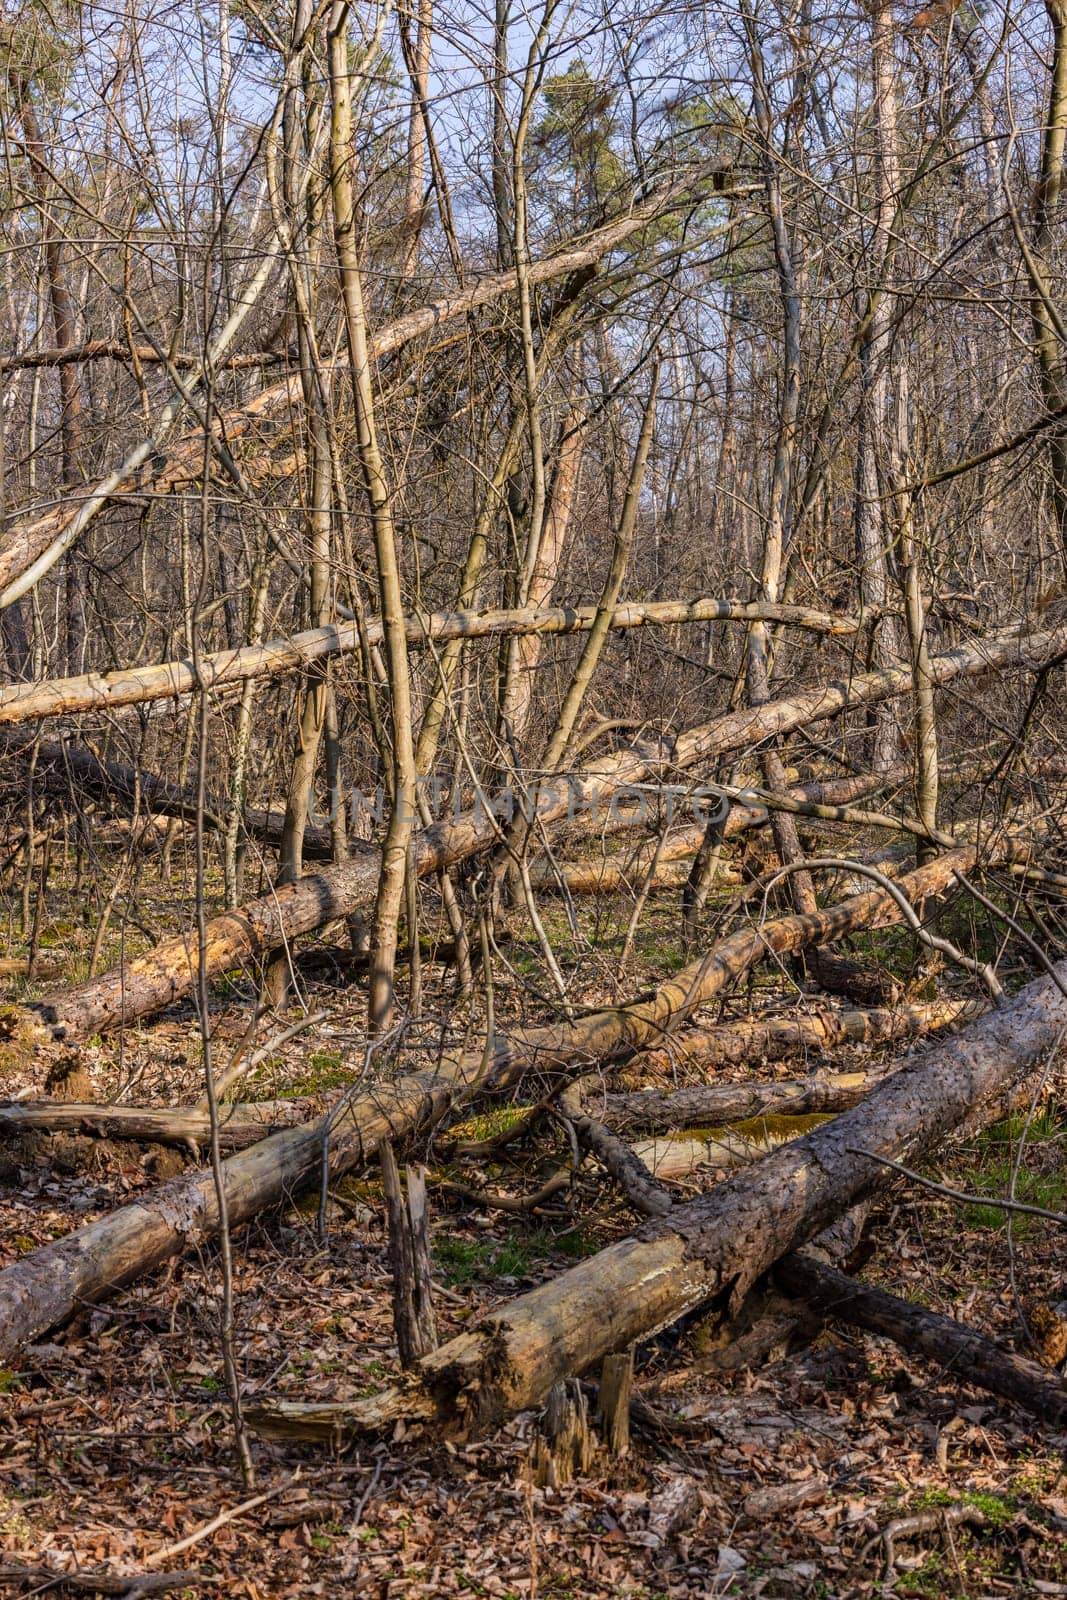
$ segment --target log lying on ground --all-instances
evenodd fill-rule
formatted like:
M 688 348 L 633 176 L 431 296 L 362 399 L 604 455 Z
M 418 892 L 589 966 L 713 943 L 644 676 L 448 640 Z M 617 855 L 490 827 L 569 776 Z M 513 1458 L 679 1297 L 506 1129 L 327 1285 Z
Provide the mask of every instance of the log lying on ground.
M 102 760 L 91 750 L 73 743 L 54 740 L 33 745 L 29 740 L 18 752 L 27 755 L 37 748 L 37 779 L 74 785 L 81 794 L 113 805 L 117 800 L 127 809 L 138 799 L 145 812 L 194 822 L 198 811 L 195 786 L 174 783 L 148 771 L 113 761 Z M 284 806 L 273 809 L 246 806 L 242 820 L 244 834 L 271 848 L 281 848 L 284 824 Z M 331 853 L 330 829 L 308 825 L 304 834 L 304 856 L 309 859 L 327 859 Z M 209 831 L 225 830 L 229 806 L 227 798 L 208 794 L 203 823 Z
M 932 1032 L 978 1017 L 987 1007 L 980 1001 L 938 1000 L 897 1005 L 889 1008 L 855 1009 L 833 1012 L 827 1006 L 801 1015 L 758 1018 L 688 1030 L 672 1038 L 669 1045 L 639 1053 L 628 1066 L 632 1074 L 664 1075 L 686 1067 L 746 1063 L 807 1050 L 821 1050 L 848 1043 L 882 1043 Z
M 373 1397 L 332 1404 L 259 1403 L 247 1413 L 250 1424 L 273 1437 L 329 1440 L 390 1427 L 401 1419 L 430 1420 L 443 1428 L 470 1431 L 486 1427 L 505 1414 L 541 1403 L 553 1384 L 710 1302 L 724 1318 L 733 1313 L 762 1274 L 883 1182 L 885 1170 L 871 1155 L 920 1161 L 982 1104 L 1028 1073 L 1037 1057 L 1059 1046 L 1067 1021 L 1067 999 L 1052 978 L 1044 978 L 1021 991 L 1011 1002 L 892 1075 L 856 1107 L 769 1155 L 700 1198 L 490 1314 L 477 1327 L 439 1348 L 397 1386 Z
M 544 825 L 603 805 L 610 797 L 671 767 L 684 769 L 701 760 L 755 744 L 772 735 L 781 735 L 856 706 L 909 692 L 913 685 L 910 667 L 868 673 L 851 681 L 805 691 L 782 700 L 729 713 L 671 740 L 640 741 L 575 773 L 540 781 L 530 797 Z M 149 954 L 72 989 L 45 997 L 30 1008 L 5 1007 L 0 1014 L 0 1039 L 10 1041 L 16 1055 L 49 1042 L 80 1039 L 148 1015 L 189 994 L 196 983 L 199 954 L 197 937 L 187 934 L 164 942 Z M 254 959 L 327 922 L 369 908 L 378 889 L 377 853 L 307 876 L 207 923 L 206 972 L 212 978 Z M 1009 665 L 1035 670 L 1067 650 L 1066 626 L 1027 639 L 1012 634 L 959 647 L 930 659 L 930 675 L 935 684 Z M 498 840 L 498 822 L 481 807 L 454 821 L 441 822 L 414 835 L 410 854 L 416 873 L 425 875 L 472 856 Z
M 531 885 L 543 891 L 558 892 L 564 888 L 569 894 L 581 896 L 612 892 L 625 887 L 641 887 L 652 864 L 665 865 L 694 856 L 706 834 L 706 823 L 700 822 L 674 830 L 662 844 L 656 837 L 645 841 L 635 850 L 577 862 L 555 862 L 540 856 L 530 864 Z M 893 779 L 891 774 L 860 774 L 841 779 L 813 782 L 788 789 L 787 798 L 824 805 L 845 805 L 885 787 Z M 766 824 L 771 816 L 765 805 L 732 803 L 724 828 L 724 841 Z M 643 823 L 644 812 L 634 814 L 633 826 Z M 730 871 L 730 863 L 724 863 L 724 875 Z
M 1055 1427 L 1067 1427 L 1067 1383 L 1037 1364 L 1000 1348 L 993 1340 L 947 1316 L 862 1283 L 812 1257 L 805 1249 L 782 1259 L 772 1274 L 778 1286 L 823 1316 L 893 1340 L 898 1346 L 943 1368 L 954 1382 L 971 1384 L 1017 1404 Z
M 31 961 L 28 957 L 8 957 L 0 958 L 0 980 L 21 979 L 55 979 L 63 973 L 63 962 L 52 957 L 36 957 Z
M 625 1134 L 646 1131 L 718 1126 L 764 1116 L 836 1113 L 850 1108 L 862 1099 L 873 1079 L 868 1074 L 857 1072 L 789 1082 L 695 1085 L 675 1091 L 643 1090 L 626 1093 L 609 1093 L 591 1098 L 591 1110 L 614 1132 Z M 0 1108 L 0 1128 L 4 1110 Z
M 112 711 L 119 707 L 184 697 L 199 687 L 192 661 L 179 659 L 143 667 L 0 687 L 0 726 L 66 714 Z M 202 686 L 213 690 L 250 679 L 276 677 L 302 670 L 316 660 L 358 652 L 362 646 L 357 622 L 332 624 L 279 639 L 205 655 L 200 664 Z M 850 635 L 858 629 L 856 619 L 803 606 L 702 598 L 618 605 L 611 614 L 610 627 L 615 631 L 716 621 L 771 621 L 831 635 Z M 596 616 L 596 605 L 451 611 L 407 618 L 406 631 L 409 647 L 422 648 L 433 642 L 519 635 L 566 635 L 589 631 Z M 373 617 L 365 625 L 368 645 L 382 644 L 384 636 L 381 620 Z
M 324 1137 L 329 1130 L 327 1163 L 336 1176 L 372 1158 L 381 1138 L 403 1138 L 449 1114 L 476 1095 L 510 1088 L 531 1072 L 572 1076 L 597 1061 L 623 1057 L 665 1034 L 768 957 L 832 940 L 857 929 L 893 925 L 902 919 L 896 900 L 881 889 L 870 889 L 818 914 L 789 916 L 731 936 L 662 984 L 651 996 L 564 1022 L 496 1037 L 486 1047 L 448 1053 L 437 1068 L 408 1076 L 363 1094 L 343 1111 L 279 1133 L 227 1159 L 223 1165 L 229 1217 L 234 1227 L 277 1203 L 321 1173 Z M 187 1248 L 211 1237 L 217 1228 L 218 1208 L 213 1173 L 199 1170 L 142 1197 L 118 1211 L 28 1255 L 0 1273 L 0 1362 L 8 1360 L 27 1342 L 67 1319 L 78 1306 L 93 1302 Z M 972 846 L 941 855 L 898 882 L 901 890 L 912 902 L 932 897 L 954 883 L 955 870 L 970 870 L 978 851 Z
M 0 553 L 0 608 L 10 604 L 43 576 L 66 549 L 71 548 L 94 517 L 118 497 L 133 495 L 160 498 L 201 479 L 205 460 L 205 435 L 199 430 L 179 439 L 164 456 L 154 436 L 142 441 L 114 471 L 75 498 L 30 508 L 10 525 Z M 675 207 L 690 204 L 709 189 L 722 194 L 743 192 L 729 163 L 714 157 L 651 189 L 644 198 L 598 228 L 546 256 L 528 262 L 523 274 L 530 288 L 562 277 L 590 275 L 600 260 Z M 422 336 L 508 295 L 519 285 L 515 269 L 486 275 L 407 312 L 368 337 L 368 357 L 376 361 Z M 291 416 L 301 413 L 303 380 L 297 371 L 226 413 L 212 426 L 211 437 L 224 439 L 230 460 L 243 454 L 247 441 L 260 442 L 264 431 L 273 436 L 280 425 L 291 436 Z
M 209 1113 L 191 1108 L 176 1109 L 83 1103 L 44 1099 L 0 1102 L 0 1140 L 34 1133 L 80 1135 L 112 1140 L 187 1145 L 205 1145 L 210 1137 Z M 305 1122 L 322 1102 L 318 1097 L 239 1103 L 220 1107 L 220 1140 L 224 1149 L 242 1149 L 263 1139 L 273 1130 Z

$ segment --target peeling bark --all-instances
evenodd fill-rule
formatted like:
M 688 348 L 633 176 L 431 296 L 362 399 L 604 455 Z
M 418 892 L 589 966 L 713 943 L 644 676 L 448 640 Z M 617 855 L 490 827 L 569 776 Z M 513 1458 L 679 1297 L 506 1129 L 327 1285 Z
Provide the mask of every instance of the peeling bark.
M 856 929 L 896 924 L 902 917 L 894 897 L 874 888 L 815 915 L 786 917 L 734 935 L 661 985 L 651 996 L 564 1022 L 495 1037 L 488 1046 L 447 1054 L 437 1068 L 384 1084 L 305 1126 L 285 1130 L 231 1157 L 222 1165 L 231 1224 L 237 1226 L 306 1184 L 320 1172 L 326 1135 L 329 1171 L 336 1176 L 368 1161 L 382 1138 L 402 1138 L 436 1122 L 477 1095 L 510 1088 L 531 1072 L 575 1076 L 595 1060 L 617 1059 L 658 1039 L 771 955 L 796 951 Z M 212 1172 L 198 1171 L 144 1196 L 124 1208 L 22 1258 L 0 1274 L 0 1361 L 8 1359 L 25 1343 L 68 1318 L 79 1305 L 93 1302 L 214 1233 L 219 1218 L 215 1182 Z M 899 881 L 900 890 L 915 902 L 952 885 L 956 868 L 967 871 L 975 859 L 974 846 L 946 853 Z
M 1058 1045 L 1067 1022 L 1067 1001 L 1052 978 L 1030 984 L 1013 1001 L 886 1079 L 862 1104 L 771 1154 L 703 1196 L 505 1306 L 419 1364 L 408 1381 L 378 1396 L 333 1404 L 261 1403 L 247 1414 L 250 1424 L 271 1437 L 331 1440 L 388 1427 L 401 1418 L 421 1419 L 464 1432 L 482 1429 L 508 1413 L 540 1403 L 555 1383 L 706 1304 L 728 1317 L 772 1265 L 885 1182 L 885 1169 L 869 1155 L 922 1159 L 987 1101 L 1029 1072 L 1037 1058 Z
M 835 715 L 844 709 L 911 690 L 910 666 L 809 690 L 756 708 L 730 712 L 676 738 L 640 741 L 575 773 L 540 781 L 531 799 L 544 826 L 581 811 L 595 811 L 624 789 L 671 768 L 679 769 Z M 49 1042 L 76 1040 L 152 1014 L 193 991 L 199 946 L 192 934 L 166 941 L 148 954 L 87 983 L 47 996 L 27 1007 L 7 1007 L 0 1011 L 0 1065 L 5 1041 L 16 1055 Z M 208 977 L 214 977 L 266 954 L 327 922 L 368 908 L 377 890 L 381 859 L 377 852 L 306 877 L 208 922 L 204 946 Z M 1038 668 L 1067 649 L 1067 625 L 1027 639 L 1012 635 L 958 647 L 931 659 L 931 673 L 938 683 L 981 673 L 993 666 Z M 478 810 L 415 834 L 411 847 L 412 868 L 420 877 L 464 859 L 497 842 L 497 821 Z M 808 942 L 830 942 L 839 935 L 831 929 L 820 934 L 817 916 Z M 966 852 L 966 871 L 975 854 Z

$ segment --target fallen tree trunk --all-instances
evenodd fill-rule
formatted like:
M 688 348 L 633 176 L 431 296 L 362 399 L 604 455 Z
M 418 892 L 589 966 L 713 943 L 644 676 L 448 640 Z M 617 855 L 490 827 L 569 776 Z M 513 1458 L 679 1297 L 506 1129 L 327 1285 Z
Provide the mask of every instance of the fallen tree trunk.
M 868 673 L 851 682 L 806 691 L 782 700 L 726 714 L 673 740 L 640 741 L 576 773 L 545 779 L 534 785 L 527 800 L 544 826 L 580 811 L 592 812 L 621 792 L 670 767 L 684 769 L 708 757 L 747 747 L 859 705 L 911 691 L 911 667 Z M 196 982 L 200 940 L 191 933 L 166 941 L 148 954 L 74 988 L 47 996 L 25 1009 L 11 1006 L 0 1010 L 0 1038 L 18 1055 L 45 1043 L 81 1039 L 151 1014 L 191 992 Z M 379 858 L 376 852 L 305 877 L 207 923 L 205 946 L 207 975 L 212 978 L 254 959 L 327 922 L 369 907 L 378 888 Z M 1067 625 L 1025 640 L 1013 635 L 962 646 L 930 659 L 930 673 L 937 684 L 984 672 L 993 666 L 1038 669 L 1067 649 Z M 419 876 L 438 871 L 497 842 L 499 823 L 482 806 L 453 821 L 438 823 L 412 836 L 411 860 Z
M 884 1169 L 871 1155 L 920 1161 L 982 1104 L 1029 1072 L 1036 1058 L 1058 1046 L 1067 1023 L 1067 1000 L 1053 979 L 1045 978 L 1024 988 L 1011 1002 L 897 1072 L 873 1090 L 862 1104 L 779 1149 L 711 1191 L 503 1307 L 426 1359 L 401 1383 L 377 1396 L 332 1404 L 260 1403 L 247 1412 L 248 1423 L 272 1437 L 329 1440 L 390 1427 L 401 1419 L 432 1420 L 437 1426 L 468 1431 L 486 1427 L 505 1414 L 540 1403 L 555 1383 L 710 1302 L 724 1318 L 735 1311 L 760 1276 L 884 1181 Z
M 208 1112 L 189 1108 L 177 1109 L 94 1104 L 45 1099 L 0 1102 L 0 1140 L 34 1133 L 80 1135 L 112 1140 L 183 1145 L 206 1145 L 211 1135 Z M 262 1140 L 273 1130 L 307 1121 L 321 1099 L 295 1099 L 291 1100 L 237 1103 L 220 1107 L 220 1140 L 224 1149 L 241 1149 Z
M 807 1050 L 821 1050 L 848 1043 L 881 1043 L 929 1033 L 979 1016 L 987 1009 L 982 1002 L 940 1000 L 897 1005 L 889 1008 L 853 1009 L 833 1013 L 827 1007 L 798 1016 L 749 1019 L 697 1029 L 690 1029 L 672 1038 L 669 1045 L 645 1051 L 634 1057 L 627 1070 L 633 1075 L 665 1075 L 689 1066 L 740 1064 Z
M 76 784 L 80 793 L 113 805 L 118 800 L 127 810 L 138 798 L 147 812 L 194 822 L 197 814 L 197 798 L 194 786 L 176 784 L 144 769 L 101 759 L 90 749 L 63 741 L 44 741 L 36 745 L 28 741 L 20 753 L 28 755 L 36 748 L 38 780 Z M 245 835 L 270 848 L 281 848 L 285 810 L 282 804 L 276 809 L 245 807 L 241 818 Z M 307 826 L 304 835 L 304 854 L 306 858 L 327 859 L 333 853 L 329 828 Z M 208 794 L 204 814 L 204 827 L 210 831 L 224 831 L 227 825 L 228 798 Z
M 733 935 L 664 983 L 652 996 L 564 1022 L 495 1037 L 487 1046 L 447 1054 L 438 1067 L 379 1086 L 337 1111 L 304 1126 L 288 1129 L 228 1158 L 223 1165 L 229 1220 L 236 1227 L 309 1182 L 326 1162 L 335 1176 L 368 1161 L 382 1138 L 399 1139 L 430 1125 L 479 1094 L 510 1088 L 531 1071 L 572 1076 L 599 1060 L 617 1059 L 659 1038 L 770 955 L 788 953 L 860 928 L 893 925 L 902 919 L 897 901 L 883 890 L 870 889 L 818 914 L 786 917 Z M 214 1234 L 219 1219 L 214 1174 L 209 1170 L 192 1173 L 25 1257 L 0 1273 L 0 1362 L 74 1312 Z M 978 851 L 972 846 L 941 855 L 898 882 L 903 893 L 914 901 L 933 896 L 954 882 L 955 869 L 969 870 Z
M 640 887 L 653 864 L 666 864 L 689 858 L 697 852 L 706 832 L 706 823 L 702 821 L 673 832 L 662 845 L 657 837 L 644 841 L 635 851 L 575 862 L 553 861 L 540 856 L 530 864 L 531 885 L 546 892 L 566 892 L 579 896 L 610 892 L 629 886 Z M 788 789 L 787 799 L 825 805 L 844 805 L 884 787 L 893 780 L 893 774 L 860 774 L 841 779 L 813 782 Z M 766 824 L 771 816 L 766 806 L 757 802 L 752 804 L 731 803 L 725 826 L 723 841 Z M 645 820 L 643 812 L 636 812 L 629 825 L 640 826 Z M 729 863 L 725 863 L 723 877 L 729 872 Z
M 112 805 L 117 801 L 128 809 L 139 799 L 147 812 L 192 822 L 198 813 L 195 786 L 175 784 L 148 770 L 100 758 L 91 749 L 66 741 L 28 741 L 15 749 L 21 754 L 36 753 L 36 780 L 78 787 L 79 793 Z M 556 888 L 560 872 L 571 893 L 594 892 L 594 887 L 617 887 L 624 874 L 611 863 L 559 868 L 559 873 L 551 872 L 551 864 L 539 859 L 531 868 L 531 880 L 535 887 Z M 281 848 L 286 808 L 281 803 L 276 809 L 246 806 L 241 819 L 244 834 L 270 849 Z M 864 793 L 881 784 L 877 776 L 813 784 L 790 791 L 790 798 L 830 802 L 834 793 Z M 306 860 L 327 860 L 333 852 L 330 828 L 308 824 L 303 834 L 303 855 Z M 727 824 L 727 837 L 766 822 L 769 813 L 759 806 L 732 806 Z M 696 850 L 704 829 L 697 826 L 670 840 L 659 859 L 672 862 Z M 227 825 L 228 798 L 208 794 L 203 823 L 209 831 L 223 831 Z M 654 841 L 640 851 L 632 872 L 642 875 L 655 847 Z M 618 878 L 590 878 L 590 869 L 602 864 L 607 874 L 618 870 Z M 350 848 L 360 849 L 360 841 L 352 841 Z M 0 688 L 0 721 L 4 691 Z
M 805 1250 L 784 1258 L 774 1269 L 773 1278 L 780 1288 L 823 1316 L 890 1339 L 905 1350 L 942 1367 L 954 1383 L 969 1383 L 1023 1407 L 1052 1426 L 1067 1427 L 1067 1383 L 1036 1363 L 1000 1348 L 992 1339 L 948 1317 L 858 1281 L 816 1259 Z
M 671 1092 L 648 1090 L 593 1096 L 592 1109 L 613 1132 L 624 1134 L 695 1127 L 708 1128 L 765 1116 L 836 1113 L 850 1108 L 862 1099 L 873 1079 L 866 1073 L 856 1072 L 791 1082 L 696 1085 Z M 3 1124 L 4 1108 L 0 1107 L 0 1128 Z
M 205 463 L 205 435 L 198 429 L 176 442 L 162 458 L 154 438 L 145 439 L 113 472 L 76 496 L 26 510 L 10 525 L 0 551 L 0 609 L 12 603 L 47 572 L 65 550 L 71 548 L 94 518 L 117 498 L 134 495 L 158 499 L 200 479 Z M 716 158 L 654 188 L 645 199 L 573 243 L 529 263 L 523 272 L 530 287 L 586 271 L 677 204 L 683 204 L 707 186 L 720 193 L 737 192 L 729 165 Z M 519 282 L 516 269 L 486 275 L 425 305 L 410 310 L 368 337 L 368 357 L 375 361 L 398 350 L 415 339 L 511 293 Z M 251 401 L 224 414 L 212 427 L 212 436 L 222 438 L 231 457 L 237 456 L 246 440 L 259 441 L 259 428 L 301 412 L 303 375 L 296 371 L 264 390 Z
M 0 726 L 60 715 L 99 711 L 188 695 L 199 687 L 197 675 L 189 660 L 174 660 L 150 666 L 0 687 Z M 293 636 L 205 655 L 200 664 L 202 686 L 213 690 L 244 681 L 305 670 L 310 663 L 329 657 L 357 652 L 362 646 L 357 622 L 343 622 L 304 631 Z M 719 621 L 749 622 L 755 618 L 833 635 L 852 635 L 859 626 L 855 619 L 802 606 L 705 598 L 617 605 L 611 614 L 610 628 L 618 630 Z M 417 648 L 448 640 L 514 636 L 565 635 L 589 631 L 596 615 L 597 606 L 562 606 L 506 610 L 454 611 L 407 618 L 405 626 L 408 645 Z M 371 646 L 383 643 L 382 621 L 372 617 L 366 624 L 366 637 Z

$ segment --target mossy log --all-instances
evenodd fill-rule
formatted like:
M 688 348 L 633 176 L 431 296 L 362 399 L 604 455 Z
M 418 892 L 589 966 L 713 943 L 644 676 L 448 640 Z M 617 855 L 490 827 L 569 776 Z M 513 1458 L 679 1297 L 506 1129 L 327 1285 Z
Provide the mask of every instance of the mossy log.
M 902 916 L 894 897 L 875 887 L 818 913 L 788 916 L 732 935 L 668 980 L 650 995 L 567 1021 L 497 1036 L 487 1046 L 447 1053 L 436 1068 L 382 1085 L 307 1125 L 284 1130 L 226 1159 L 223 1165 L 230 1222 L 236 1226 L 279 1202 L 320 1174 L 326 1133 L 328 1167 L 335 1176 L 368 1161 L 382 1138 L 399 1139 L 433 1123 L 477 1095 L 510 1087 L 529 1073 L 575 1075 L 597 1060 L 618 1059 L 661 1037 L 766 959 L 838 938 L 853 930 L 896 924 Z M 24 1344 L 69 1317 L 78 1306 L 93 1302 L 187 1248 L 213 1236 L 219 1215 L 211 1170 L 198 1170 L 27 1256 L 0 1273 L 0 1361 L 8 1361 Z M 898 882 L 901 891 L 914 902 L 936 895 L 954 882 L 954 871 L 972 867 L 977 848 L 970 846 L 941 855 Z
M 540 1403 L 556 1383 L 704 1305 L 728 1318 L 768 1269 L 885 1181 L 885 1169 L 872 1155 L 918 1162 L 992 1098 L 1030 1071 L 1036 1059 L 1059 1046 L 1067 1023 L 1067 999 L 1052 977 L 1028 985 L 1011 1002 L 909 1064 L 876 1087 L 862 1104 L 770 1154 L 711 1191 L 501 1308 L 421 1362 L 401 1384 L 372 1397 L 336 1403 L 259 1402 L 246 1415 L 251 1425 L 271 1437 L 328 1441 L 392 1427 L 400 1419 L 428 1421 L 442 1428 L 468 1433 L 485 1428 L 505 1415 Z M 1057 968 L 1061 981 L 1067 976 L 1067 962 Z
M 544 826 L 583 811 L 594 812 L 627 788 L 673 768 L 679 770 L 852 709 L 912 690 L 911 668 L 893 668 L 808 690 L 761 706 L 729 712 L 674 739 L 641 740 L 575 773 L 541 780 L 529 798 Z M 200 951 L 196 934 L 189 932 L 159 944 L 153 951 L 93 979 L 21 1008 L 6 1006 L 0 1014 L 0 1067 L 5 1049 L 16 1059 L 43 1044 L 82 1039 L 150 1015 L 190 993 L 196 985 Z M 208 921 L 204 948 L 206 972 L 211 979 L 258 958 L 325 923 L 370 908 L 377 891 L 380 857 L 376 851 L 312 874 Z M 930 659 L 930 675 L 935 685 L 1011 666 L 1035 670 L 1067 651 L 1067 625 L 1026 638 L 1011 634 L 962 645 Z M 411 846 L 414 871 L 424 876 L 474 855 L 497 842 L 499 823 L 481 808 L 415 833 Z

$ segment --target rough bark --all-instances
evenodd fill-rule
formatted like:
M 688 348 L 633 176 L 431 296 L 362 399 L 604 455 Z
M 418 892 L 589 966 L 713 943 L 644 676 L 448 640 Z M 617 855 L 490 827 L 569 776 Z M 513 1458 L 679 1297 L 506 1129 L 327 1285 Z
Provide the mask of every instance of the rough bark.
M 1000 1348 L 993 1340 L 947 1316 L 860 1282 L 800 1251 L 778 1263 L 773 1276 L 781 1288 L 824 1316 L 893 1340 L 906 1351 L 941 1366 L 954 1383 L 969 1383 L 1023 1407 L 1054 1427 L 1067 1427 L 1067 1383 L 1033 1362 Z
M 281 1132 L 227 1159 L 223 1170 L 231 1224 L 236 1226 L 279 1201 L 321 1172 L 325 1136 L 329 1169 L 335 1176 L 367 1161 L 383 1138 L 399 1139 L 435 1122 L 477 1094 L 510 1088 L 528 1073 L 574 1075 L 596 1060 L 616 1059 L 658 1039 L 762 961 L 859 928 L 890 925 L 901 920 L 897 902 L 882 890 L 869 890 L 814 916 L 790 916 L 732 936 L 664 983 L 650 997 L 560 1023 L 495 1037 L 486 1047 L 446 1054 L 437 1068 L 382 1085 L 310 1124 Z M 201 1170 L 149 1194 L 116 1212 L 26 1256 L 0 1274 L 0 1361 L 6 1360 L 28 1341 L 70 1316 L 79 1305 L 93 1302 L 187 1248 L 211 1237 L 217 1227 L 218 1207 L 213 1173 Z M 915 902 L 954 883 L 953 871 L 970 867 L 977 851 L 966 847 L 938 858 L 899 881 L 900 890 Z M 629 1341 L 606 1345 L 604 1354 Z
M 408 1169 L 406 1196 L 402 1185 L 391 1143 L 384 1139 L 379 1146 L 379 1158 L 387 1216 L 390 1266 L 393 1282 L 392 1298 L 394 1326 L 401 1363 L 408 1368 L 437 1347 L 432 1304 L 432 1289 L 426 1207 L 425 1169 Z
M 643 1052 L 628 1067 L 632 1074 L 665 1075 L 682 1067 L 739 1064 L 806 1050 L 820 1050 L 845 1043 L 879 1043 L 926 1033 L 973 1019 L 987 1009 L 981 1002 L 941 1000 L 904 1004 L 890 1008 L 854 1009 L 835 1013 L 825 1009 L 802 1015 L 738 1021 L 684 1032 L 665 1047 Z
M 374 1397 L 335 1404 L 263 1403 L 249 1412 L 250 1423 L 271 1436 L 328 1440 L 388 1427 L 401 1418 L 425 1418 L 447 1428 L 471 1431 L 541 1401 L 556 1382 L 707 1303 L 728 1317 L 764 1273 L 884 1181 L 884 1170 L 870 1155 L 921 1160 L 981 1105 L 1027 1073 L 1039 1055 L 1057 1046 L 1067 1022 L 1067 1000 L 1050 977 L 1027 986 L 1013 1001 L 885 1080 L 862 1104 L 779 1149 L 703 1196 L 505 1306 L 419 1364 L 407 1382 Z

